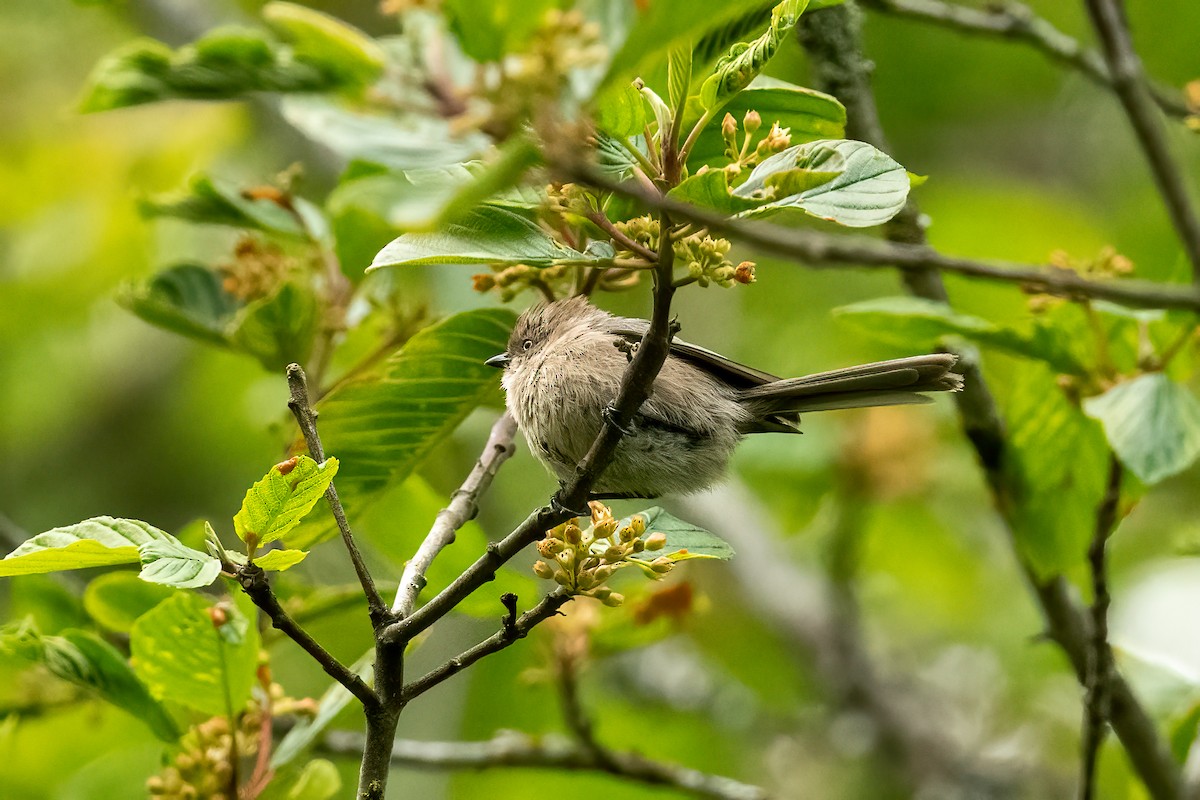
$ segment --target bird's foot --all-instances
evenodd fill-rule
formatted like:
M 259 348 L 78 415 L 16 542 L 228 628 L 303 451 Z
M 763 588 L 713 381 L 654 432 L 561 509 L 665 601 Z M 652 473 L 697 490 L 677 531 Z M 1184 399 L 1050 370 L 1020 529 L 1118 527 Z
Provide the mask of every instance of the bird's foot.
M 581 511 L 570 508 L 562 501 L 561 496 L 564 488 L 560 483 L 560 489 L 551 496 L 549 504 L 555 514 L 566 514 L 575 517 L 586 517 L 591 515 L 590 509 Z
M 615 406 L 610 402 L 602 411 L 602 417 L 605 423 L 617 429 L 625 436 L 635 436 L 633 429 L 621 425 L 616 419 L 617 413 Z

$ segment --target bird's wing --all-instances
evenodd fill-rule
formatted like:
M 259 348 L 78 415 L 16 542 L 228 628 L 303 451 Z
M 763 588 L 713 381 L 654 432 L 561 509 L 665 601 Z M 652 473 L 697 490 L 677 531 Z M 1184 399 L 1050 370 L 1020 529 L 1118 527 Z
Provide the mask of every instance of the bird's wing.
M 671 354 L 739 389 L 746 389 L 780 380 L 778 376 L 741 364 L 712 351 L 674 338 L 669 348 Z M 614 317 L 610 322 L 610 331 L 615 335 L 620 336 L 632 342 L 640 342 L 649 327 L 648 321 L 629 318 Z

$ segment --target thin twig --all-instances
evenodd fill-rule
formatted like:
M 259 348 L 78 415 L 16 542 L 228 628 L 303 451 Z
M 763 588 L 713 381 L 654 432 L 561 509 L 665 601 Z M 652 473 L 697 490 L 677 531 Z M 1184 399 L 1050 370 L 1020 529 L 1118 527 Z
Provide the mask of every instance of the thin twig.
M 274 627 L 284 633 L 316 660 L 326 672 L 349 691 L 369 710 L 380 706 L 380 700 L 370 686 L 327 651 L 289 616 L 279 602 L 268 582 L 264 571 L 253 563 L 242 567 L 226 566 L 235 570 L 236 578 L 244 591 L 250 598 L 268 617 Z
M 595 754 L 578 744 L 559 736 L 534 737 L 518 733 L 505 733 L 487 741 L 461 742 L 399 740 L 393 744 L 392 757 L 394 764 L 408 767 L 430 769 L 467 769 L 526 768 L 600 772 L 713 800 L 766 800 L 768 793 L 759 787 L 681 766 L 653 760 L 634 752 L 614 752 L 611 764 L 603 764 L 596 760 Z M 361 752 L 362 736 L 349 732 L 335 731 L 326 735 L 321 745 L 326 752 L 354 755 Z
M 1082 755 L 1079 800 L 1092 800 L 1095 794 L 1096 767 L 1109 713 L 1110 680 L 1113 669 L 1112 654 L 1108 639 L 1108 610 L 1110 602 L 1107 580 L 1107 543 L 1119 519 L 1122 468 L 1114 453 L 1110 454 L 1106 492 L 1097 510 L 1095 532 L 1088 550 L 1088 560 L 1093 590 L 1093 600 L 1090 608 L 1091 632 L 1087 650 L 1084 707 L 1081 740 Z
M 1134 49 L 1122 6 L 1115 0 L 1085 0 L 1094 27 L 1102 43 L 1114 90 L 1123 105 L 1151 167 L 1155 182 L 1167 208 L 1168 213 L 1192 265 L 1194 282 L 1200 285 L 1200 220 L 1185 182 L 1184 173 L 1171 155 L 1165 130 L 1147 86 L 1141 61 Z
M 860 234 L 832 234 L 810 229 L 788 228 L 768 223 L 742 221 L 661 195 L 649 193 L 632 183 L 615 181 L 581 165 L 563 165 L 577 181 L 589 183 L 599 188 L 633 198 L 650 207 L 669 213 L 672 218 L 690 221 L 770 253 L 778 255 L 810 268 L 843 268 L 847 266 L 881 269 L 899 268 L 908 272 L 938 270 L 995 281 L 1018 284 L 1028 291 L 1070 297 L 1090 297 L 1138 308 L 1172 308 L 1200 311 L 1200 291 L 1136 280 L 1090 281 L 1072 270 L 1001 261 L 982 261 L 944 255 L 924 244 L 912 244 L 878 239 Z
M 1052 60 L 1077 70 L 1101 86 L 1113 87 L 1114 81 L 1103 56 L 1058 29 L 1047 20 L 1038 16 L 1025 4 L 1014 2 L 994 3 L 978 8 L 937 0 L 860 0 L 861 4 L 872 10 L 926 22 L 970 35 L 994 36 L 1028 44 Z M 1179 93 L 1151 86 L 1154 100 L 1164 113 L 1182 120 L 1191 113 Z
M 623 249 L 634 253 L 651 263 L 656 263 L 658 256 L 656 252 L 628 237 L 624 232 L 620 231 L 602 211 L 594 210 L 588 212 L 587 217 L 594 224 L 606 233 Z
M 484 657 L 500 651 L 526 637 L 533 627 L 559 613 L 559 609 L 571 599 L 570 595 L 557 591 L 544 597 L 531 609 L 515 619 L 510 615 L 505 617 L 501 630 L 404 687 L 403 693 L 404 701 L 407 702 L 460 672 Z
M 516 422 L 506 411 L 494 423 L 487 441 L 475 465 L 459 489 L 454 492 L 448 506 L 439 512 L 429 532 L 403 571 L 393 610 L 399 619 L 411 614 L 420 593 L 426 584 L 425 574 L 433 561 L 442 550 L 454 542 L 457 531 L 477 514 L 479 499 L 488 489 L 501 465 L 515 453 Z
M 388 608 L 378 591 L 355 542 L 346 515 L 332 481 L 325 494 L 341 536 L 367 600 L 369 613 L 374 627 L 378 628 L 387 621 L 389 614 Z M 290 394 L 288 405 L 303 434 L 311 456 L 318 462 L 323 462 L 325 458 L 323 447 L 316 427 L 317 414 L 309 402 L 306 378 L 300 365 L 293 363 L 288 366 L 286 371 Z

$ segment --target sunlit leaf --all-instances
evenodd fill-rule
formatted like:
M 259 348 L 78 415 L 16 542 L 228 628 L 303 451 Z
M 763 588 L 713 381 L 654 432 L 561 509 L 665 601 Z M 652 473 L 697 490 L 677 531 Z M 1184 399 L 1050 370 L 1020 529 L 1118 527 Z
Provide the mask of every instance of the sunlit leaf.
M 300 5 L 277 1 L 268 3 L 261 9 L 264 20 L 288 39 L 297 61 L 318 67 L 323 73 L 351 86 L 370 84 L 383 73 L 387 57 L 376 42 L 365 33 L 334 17 Z
M 1084 401 L 1084 409 L 1088 415 L 1100 421 L 1111 446 L 1124 465 L 1148 486 L 1179 473 L 1191 465 L 1200 454 L 1200 403 L 1190 391 L 1161 373 L 1151 373 L 1121 383 L 1099 396 Z
M 175 590 L 168 586 L 148 583 L 129 571 L 114 571 L 97 577 L 89 582 L 84 592 L 83 601 L 87 613 L 98 623 L 108 629 L 122 633 L 128 633 L 138 617 L 174 594 Z
M 308 513 L 327 490 L 339 468 L 338 458 L 328 458 L 319 465 L 307 455 L 300 455 L 272 467 L 265 477 L 256 482 L 246 494 L 241 508 L 234 518 L 235 532 L 245 542 L 250 536 L 259 547 L 276 540 L 287 534 Z
M 308 553 L 302 550 L 286 549 L 276 549 L 267 552 L 255 558 L 254 563 L 264 570 L 271 571 L 284 571 L 304 560 Z
M 221 570 L 221 564 L 214 556 L 187 547 L 172 537 L 166 539 L 149 542 L 138 548 L 143 567 L 139 576 L 142 581 L 180 588 L 198 588 L 210 585 L 215 581 Z
M 169 535 L 145 522 L 101 516 L 72 525 L 53 529 L 30 538 L 0 561 L 0 576 L 19 575 L 135 563 L 139 562 L 139 548 L 148 543 L 170 540 Z
M 645 107 L 641 93 L 629 83 L 611 89 L 598 99 L 595 112 L 596 124 L 599 129 L 611 136 L 619 138 L 629 137 L 642 133 L 646 122 Z

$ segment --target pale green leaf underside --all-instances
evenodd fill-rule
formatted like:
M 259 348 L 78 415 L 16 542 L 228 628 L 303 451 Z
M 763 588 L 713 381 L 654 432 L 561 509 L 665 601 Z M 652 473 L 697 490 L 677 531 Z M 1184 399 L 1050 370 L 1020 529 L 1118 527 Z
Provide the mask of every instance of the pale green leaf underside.
M 728 543 L 706 530 L 672 516 L 660 507 L 653 507 L 637 514 L 646 520 L 646 536 L 655 533 L 664 533 L 667 538 L 666 545 L 660 551 L 645 552 L 640 556 L 645 559 L 650 559 L 665 556 L 674 561 L 679 561 L 697 558 L 710 558 L 729 560 L 734 556 L 734 551 Z
M 307 514 L 326 491 L 338 470 L 338 459 L 330 458 L 319 465 L 308 456 L 299 456 L 294 459 L 273 466 L 264 478 L 255 483 L 246 494 L 241 508 L 234 518 L 235 532 L 244 542 L 251 533 L 259 546 L 280 539 Z
M 1084 401 L 1084 411 L 1101 422 L 1108 440 L 1123 464 L 1148 486 L 1179 473 L 1193 463 L 1200 454 L 1200 401 L 1187 389 L 1160 373 L 1153 373 L 1119 384 L 1102 395 Z
M 188 547 L 173 538 L 148 543 L 142 546 L 139 551 L 143 567 L 139 576 L 143 581 L 181 588 L 199 588 L 212 584 L 221 572 L 221 564 L 215 557 Z
M 0 576 L 20 575 L 134 563 L 139 562 L 139 547 L 151 542 L 169 540 L 168 534 L 142 521 L 99 516 L 73 525 L 53 529 L 37 535 L 23 543 L 0 562 Z

